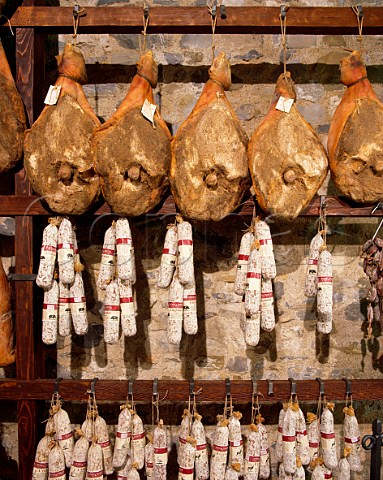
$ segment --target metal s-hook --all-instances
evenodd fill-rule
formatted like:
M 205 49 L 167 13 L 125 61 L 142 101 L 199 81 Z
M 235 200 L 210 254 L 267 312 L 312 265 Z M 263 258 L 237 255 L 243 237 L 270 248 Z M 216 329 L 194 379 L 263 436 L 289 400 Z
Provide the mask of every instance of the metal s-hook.
M 252 380 L 252 395 L 254 396 L 258 396 L 258 388 L 257 381 L 254 377 Z
M 128 383 L 128 396 L 133 397 L 133 391 L 134 379 L 130 379 Z
M 149 15 L 149 6 L 145 4 L 144 3 L 143 12 L 145 22 L 147 19 L 148 21 Z
M 195 382 L 193 377 L 191 380 L 190 378 L 189 385 L 189 396 L 194 396 L 195 394 L 194 390 Z
M 269 379 L 266 379 L 266 380 L 268 384 L 268 393 L 267 391 L 268 396 L 274 396 L 273 383 L 273 381 Z
M 91 382 L 90 388 L 90 392 L 93 396 L 94 398 L 95 396 L 95 385 L 98 380 L 98 379 L 96 376 Z
M 280 8 L 280 16 L 281 20 L 284 20 L 286 17 L 287 11 L 288 11 L 290 7 L 285 5 L 281 5 Z
M 290 389 L 291 396 L 297 395 L 297 390 L 296 381 L 291 377 L 289 377 L 288 380 L 290 382 L 291 386 L 291 391 Z
M 77 20 L 79 16 L 80 10 L 80 5 L 76 4 L 75 4 L 73 8 L 73 16 L 75 20 Z
M 363 8 L 361 4 L 357 4 L 356 7 L 358 14 L 358 16 L 357 14 L 359 20 L 360 20 L 364 17 L 364 13 Z
M 346 394 L 347 396 L 351 396 L 352 394 L 352 384 L 351 380 L 350 380 L 345 377 L 343 377 L 342 380 L 346 382 Z
M 154 399 L 155 397 L 157 400 L 158 394 L 158 378 L 154 378 L 153 383 L 153 389 L 152 393 Z
M 323 397 L 325 394 L 325 390 L 324 381 L 319 377 L 317 377 L 316 380 L 317 381 L 319 382 L 319 393 L 320 397 Z
M 228 378 L 225 379 L 226 391 L 226 398 L 229 399 L 231 398 L 231 380 Z
M 214 21 L 217 15 L 217 0 L 214 0 L 212 5 L 211 8 L 211 16 Z
M 221 19 L 225 19 L 227 18 L 226 9 L 225 5 L 222 3 L 221 2 L 220 9 L 220 17 Z
M 59 383 L 64 379 L 61 377 L 59 377 L 55 380 L 54 385 L 53 393 L 57 395 L 58 397 L 59 395 Z

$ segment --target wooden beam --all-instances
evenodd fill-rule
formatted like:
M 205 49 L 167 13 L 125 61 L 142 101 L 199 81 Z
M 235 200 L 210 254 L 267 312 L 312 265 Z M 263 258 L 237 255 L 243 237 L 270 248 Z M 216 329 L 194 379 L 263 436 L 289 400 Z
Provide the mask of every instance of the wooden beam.
M 0 380 L 0 400 L 50 400 L 53 390 L 54 380 L 21 381 L 9 380 Z M 128 389 L 128 381 L 122 380 L 100 380 L 95 384 L 96 396 L 99 401 L 126 401 Z M 379 379 L 356 379 L 351 381 L 353 400 L 383 400 L 383 381 Z M 202 389 L 198 397 L 198 402 L 223 402 L 225 398 L 225 380 L 195 380 L 195 391 Z M 163 380 L 158 381 L 159 394 L 162 398 L 167 391 L 166 401 L 173 402 L 186 402 L 189 394 L 189 382 L 185 380 Z M 257 383 L 257 388 L 261 395 L 259 400 L 268 402 L 285 401 L 290 397 L 291 385 L 288 380 L 279 380 L 273 381 L 273 395 L 268 395 L 268 382 L 260 379 Z M 68 380 L 60 381 L 59 388 L 60 394 L 65 401 L 86 401 L 86 392 L 89 388 L 91 380 Z M 319 383 L 314 380 L 296 380 L 296 390 L 300 401 L 314 401 L 319 399 Z M 231 392 L 234 402 L 251 402 L 252 382 L 248 380 L 232 380 L 231 385 Z M 340 401 L 346 399 L 346 384 L 344 380 L 324 380 L 325 391 L 328 401 L 336 400 Z M 153 382 L 149 380 L 136 380 L 133 385 L 135 401 L 150 403 L 152 394 Z
M 287 34 L 357 34 L 357 21 L 354 13 L 350 7 L 290 7 L 287 16 Z M 156 33 L 211 33 L 211 18 L 206 7 L 158 7 L 150 7 L 150 20 L 147 34 Z M 81 17 L 79 33 L 142 33 L 142 7 L 85 7 L 86 16 Z M 216 33 L 234 34 L 247 34 L 280 33 L 279 7 L 226 7 L 227 15 L 226 19 L 218 18 Z M 50 33 L 69 33 L 73 31 L 72 7 L 34 7 L 22 6 L 17 9 L 11 20 L 13 26 L 27 28 L 36 27 L 41 28 Z M 383 7 L 364 7 L 363 34 L 368 35 L 380 34 L 383 26 Z
M 0 216 L 20 216 L 25 217 L 39 215 L 54 215 L 54 213 L 49 211 L 42 203 L 39 197 L 34 195 L 11 195 L 7 196 L 0 196 Z M 349 200 L 339 197 L 331 196 L 326 198 L 327 208 L 327 216 L 342 217 L 382 217 L 383 211 L 379 209 L 372 214 L 373 205 L 367 206 L 356 204 Z M 170 194 L 159 207 L 157 207 L 147 215 L 176 215 L 176 208 L 173 198 Z M 318 216 L 320 207 L 320 197 L 315 197 L 307 208 L 300 216 L 303 217 Z M 253 216 L 253 199 L 248 199 L 241 207 L 230 215 L 234 215 Z M 110 207 L 105 203 L 90 210 L 86 215 L 103 215 L 112 213 Z

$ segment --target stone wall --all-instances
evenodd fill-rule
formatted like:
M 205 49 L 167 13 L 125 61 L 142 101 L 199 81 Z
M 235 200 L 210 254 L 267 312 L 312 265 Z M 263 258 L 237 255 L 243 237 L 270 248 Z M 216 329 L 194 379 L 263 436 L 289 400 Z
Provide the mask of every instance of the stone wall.
M 278 273 L 274 282 L 277 320 L 275 332 L 262 334 L 260 344 L 254 348 L 246 347 L 240 325 L 243 312 L 242 299 L 233 293 L 236 261 L 240 238 L 248 220 L 234 214 L 216 224 L 194 224 L 199 331 L 195 337 L 184 335 L 180 347 L 169 346 L 166 338 L 167 292 L 156 289 L 156 280 L 166 225 L 173 219 L 154 216 L 132 222 L 138 273 L 136 292 L 138 334 L 130 339 L 121 338 L 117 345 L 107 346 L 103 340 L 102 312 L 104 293 L 96 288 L 103 234 L 112 220 L 108 216 L 94 222 L 79 220 L 77 228 L 81 255 L 84 262 L 90 329 L 86 336 L 60 339 L 58 343 L 57 372 L 48 353 L 47 369 L 65 378 L 146 379 L 160 378 L 247 379 L 254 375 L 258 378 L 285 379 L 292 376 L 297 379 L 328 378 L 382 378 L 382 338 L 377 328 L 371 341 L 366 339 L 366 278 L 361 267 L 360 246 L 375 232 L 377 219 L 329 218 L 330 235 L 328 241 L 334 260 L 334 330 L 328 337 L 319 336 L 315 329 L 316 317 L 313 301 L 303 296 L 305 265 L 309 243 L 317 228 L 316 218 L 299 219 L 291 224 L 271 223 Z M 338 81 L 338 60 L 346 54 L 345 48 L 357 49 L 356 36 L 288 35 L 288 66 L 297 85 L 297 104 L 300 111 L 318 132 L 325 145 L 331 119 L 345 89 Z M 232 64 L 233 84 L 227 96 L 249 137 L 266 113 L 278 75 L 282 72 L 280 35 L 216 35 L 216 52 L 225 51 Z M 155 93 L 162 115 L 174 133 L 190 112 L 203 88 L 211 58 L 211 35 L 151 35 L 149 24 L 147 44 L 160 66 L 160 81 Z M 77 42 L 87 60 L 90 83 L 84 89 L 99 118 L 107 119 L 122 101 L 129 87 L 141 42 L 138 35 L 80 35 Z M 379 97 L 383 97 L 382 71 L 383 59 L 383 36 L 365 37 L 363 42 L 364 54 L 370 78 Z M 3 456 L 17 459 L 16 425 L 1 417 Z M 364 433 L 369 431 L 368 423 L 381 413 L 382 402 L 366 402 L 356 404 Z M 275 441 L 278 404 L 264 407 L 263 413 L 270 425 L 271 442 Z M 303 0 L 284 3 L 294 6 L 348 6 L 346 1 Z M 150 5 L 205 5 L 205 1 L 154 0 Z M 81 2 L 82 6 L 125 4 L 142 6 L 142 2 L 125 2 L 105 0 Z M 50 37 L 50 50 L 61 49 L 70 36 Z M 211 425 L 222 407 L 216 404 L 207 410 L 207 423 Z M 110 425 L 115 423 L 118 407 L 103 406 Z M 177 407 L 171 421 L 174 440 L 182 409 Z M 79 422 L 84 412 L 84 405 L 73 409 L 74 421 Z M 353 480 L 366 480 L 369 476 L 367 458 L 363 474 L 353 476 Z M 226 5 L 254 5 L 250 0 L 231 0 Z M 280 6 L 277 1 L 259 1 L 257 5 Z M 336 418 L 339 432 L 342 415 L 339 403 Z M 379 0 L 363 2 L 364 6 L 381 4 Z M 328 193 L 335 193 L 330 183 Z M 73 5 L 64 0 L 61 5 Z

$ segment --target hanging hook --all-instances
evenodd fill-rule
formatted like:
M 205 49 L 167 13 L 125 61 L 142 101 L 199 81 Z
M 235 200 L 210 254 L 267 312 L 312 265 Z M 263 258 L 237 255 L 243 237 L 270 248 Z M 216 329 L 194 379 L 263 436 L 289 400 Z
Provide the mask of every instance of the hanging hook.
M 290 7 L 285 5 L 281 5 L 280 8 L 280 16 L 281 20 L 285 20 L 287 12 L 288 11 Z
M 95 395 L 95 385 L 98 380 L 98 378 L 96 377 L 91 381 L 90 392 L 94 397 Z
M 220 6 L 220 17 L 221 19 L 225 19 L 227 18 L 226 9 L 225 5 L 222 3 Z
M 54 388 L 53 393 L 57 395 L 59 395 L 59 384 L 63 379 L 62 377 L 58 377 L 55 381 L 54 384 Z
M 321 378 L 317 377 L 316 379 L 319 383 L 320 387 L 319 389 L 319 393 L 320 397 L 323 397 L 325 394 L 325 388 L 323 380 Z
M 195 395 L 194 388 L 195 382 L 193 378 L 191 380 L 190 378 L 189 385 L 189 396 L 193 396 Z
M 130 379 L 128 383 L 128 396 L 133 397 L 133 389 L 134 379 Z
M 252 380 L 252 387 L 253 387 L 252 391 L 252 395 L 254 396 L 258 396 L 258 390 L 257 381 L 254 377 Z
M 211 8 L 211 15 L 213 20 L 215 20 L 217 13 L 217 0 L 214 0 L 212 5 Z
M 351 380 L 350 380 L 345 377 L 343 377 L 342 380 L 346 382 L 346 395 L 348 396 L 352 395 L 352 384 Z
M 144 4 L 143 11 L 143 13 L 145 21 L 148 20 L 149 16 L 149 6 L 146 4 Z
M 297 395 L 297 391 L 296 382 L 292 377 L 289 377 L 288 379 L 291 385 L 291 396 Z
M 228 378 L 227 377 L 225 381 L 226 389 L 226 397 L 228 400 L 231 396 L 231 380 Z
M 267 379 L 266 380 L 268 384 L 268 396 L 274 396 L 273 384 L 273 380 Z
M 153 393 L 152 393 L 154 398 L 157 398 L 158 396 L 158 378 L 154 378 L 153 383 Z
M 363 8 L 361 4 L 357 4 L 356 7 L 358 13 L 357 14 L 359 20 L 362 20 L 363 16 L 364 18 L 364 13 Z

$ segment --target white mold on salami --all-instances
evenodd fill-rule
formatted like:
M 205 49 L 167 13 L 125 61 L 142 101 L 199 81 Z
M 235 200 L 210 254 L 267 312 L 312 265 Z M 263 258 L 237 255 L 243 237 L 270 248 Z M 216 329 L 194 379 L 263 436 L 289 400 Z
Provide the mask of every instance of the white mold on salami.
M 229 433 L 229 465 L 235 464 L 239 466 L 238 472 L 242 473 L 244 461 L 244 453 L 242 436 L 241 431 L 241 427 L 240 420 L 242 417 L 242 413 L 234 411 L 230 417 L 228 425 Z
M 59 277 L 62 282 L 66 284 L 73 284 L 75 275 L 74 264 L 74 256 L 73 233 L 73 228 L 71 223 L 67 218 L 63 218 L 59 227 L 58 234 L 58 247 L 57 254 L 59 269 Z
M 176 265 L 178 240 L 177 228 L 174 224 L 168 227 L 167 232 L 165 237 L 164 246 L 162 254 L 158 277 L 157 284 L 158 288 L 167 288 L 170 284 L 172 280 Z
M 65 463 L 68 468 L 71 466 L 74 445 L 73 430 L 68 414 L 65 410 L 60 407 L 53 417 L 55 430 L 56 434 L 55 438 L 62 450 L 64 454 L 65 458 Z
M 318 269 L 318 261 L 320 250 L 324 243 L 321 233 L 317 233 L 311 241 L 309 251 L 309 256 L 307 260 L 307 264 L 305 282 L 304 294 L 308 297 L 315 297 L 317 293 L 317 287 L 318 281 L 317 277 Z
M 183 327 L 186 334 L 191 335 L 195 335 L 198 331 L 197 305 L 196 289 L 194 284 L 184 287 L 183 294 Z
M 48 289 L 51 287 L 54 275 L 57 251 L 58 237 L 58 227 L 51 223 L 43 230 L 43 236 L 38 273 L 36 279 L 36 284 L 43 289 Z
M 181 221 L 178 225 L 177 229 L 178 231 L 178 274 L 180 283 L 185 286 L 189 286 L 195 284 L 194 269 L 193 246 L 192 226 L 189 222 L 185 221 Z
M 119 338 L 120 322 L 120 302 L 119 287 L 117 281 L 113 280 L 106 286 L 106 292 L 105 296 L 103 316 L 104 326 L 104 336 L 105 342 L 109 344 L 113 344 L 117 343 Z
M 336 449 L 336 442 L 334 428 L 334 420 L 332 412 L 329 408 L 333 408 L 333 404 L 328 404 L 323 410 L 320 421 L 321 445 L 321 449 L 325 466 L 330 469 L 336 468 L 338 464 L 337 454 Z
M 250 432 L 247 439 L 246 451 L 244 461 L 244 480 L 257 480 L 258 478 L 260 466 L 260 436 L 258 428 L 255 424 L 250 424 Z
M 116 228 L 114 222 L 112 226 L 107 229 L 104 236 L 104 243 L 103 243 L 100 267 L 97 284 L 100 289 L 105 290 L 109 282 L 112 281 L 115 275 L 116 265 Z
M 133 461 L 138 465 L 139 470 L 144 467 L 145 457 L 145 446 L 146 442 L 144 428 L 142 420 L 135 411 L 132 415 L 132 435 L 131 448 L 132 452 L 131 456 Z
M 47 480 L 48 476 L 48 460 L 50 449 L 50 444 L 53 438 L 46 434 L 39 442 L 37 446 L 33 468 L 32 476 L 32 480 Z
M 81 434 L 74 446 L 72 462 L 70 469 L 69 478 L 71 480 L 85 480 L 87 467 L 87 460 L 89 447 L 90 445 L 88 439 L 81 433 Z
M 318 262 L 318 281 L 317 300 L 318 324 L 317 329 L 322 333 L 330 333 L 332 326 L 332 304 L 333 288 L 332 257 L 331 253 L 326 248 L 320 252 Z
M 124 335 L 130 337 L 136 335 L 137 331 L 136 316 L 136 312 L 134 298 L 133 294 L 132 285 L 130 281 L 125 281 L 118 279 L 119 292 L 120 300 L 121 320 L 121 324 L 122 330 Z
M 103 467 L 103 455 L 101 446 L 97 443 L 92 443 L 88 450 L 87 467 L 86 480 L 104 480 Z
M 109 438 L 108 427 L 105 421 L 101 416 L 97 415 L 94 426 L 95 430 L 95 435 L 97 439 L 97 442 L 100 446 L 102 450 L 103 464 L 103 471 L 105 475 L 109 475 L 113 473 L 113 469 L 112 452 L 110 440 Z
M 54 279 L 50 288 L 44 292 L 43 308 L 42 315 L 42 339 L 45 344 L 50 345 L 56 343 L 57 340 L 58 326 L 59 289 L 57 281 Z
M 118 423 L 116 433 L 115 443 L 113 455 L 113 466 L 116 470 L 122 468 L 125 463 L 130 452 L 130 444 L 132 433 L 132 418 L 131 413 L 127 405 L 123 405 L 120 413 L 118 419 Z
M 205 429 L 202 423 L 202 417 L 198 413 L 194 413 L 194 420 L 191 431 L 192 436 L 196 439 L 195 466 L 195 474 L 196 480 L 209 480 L 209 462 L 208 458 L 206 436 Z
M 57 442 L 51 449 L 49 453 L 48 462 L 48 475 L 50 479 L 62 480 L 66 480 L 65 461 L 64 454 L 61 448 Z
M 262 258 L 262 277 L 265 279 L 272 279 L 276 277 L 276 267 L 274 255 L 273 250 L 273 243 L 271 238 L 271 234 L 269 226 L 266 222 L 262 220 L 254 221 L 255 236 L 260 246 L 259 250 Z
M 257 346 L 259 342 L 260 338 L 261 311 L 249 316 L 246 316 L 245 325 L 245 341 L 247 345 L 252 346 Z
M 168 304 L 168 313 L 167 334 L 168 342 L 175 345 L 180 343 L 182 336 L 183 315 L 183 311 L 184 287 L 180 282 L 176 273 L 173 278 L 172 282 L 170 286 Z
M 117 262 L 117 271 L 118 277 L 122 280 L 128 280 L 135 284 L 135 267 L 134 250 L 131 231 L 129 223 L 126 218 L 119 218 L 116 223 L 116 240 Z
M 74 328 L 76 335 L 85 335 L 88 330 L 88 323 L 87 314 L 85 293 L 83 281 L 81 272 L 76 272 L 75 276 L 75 280 L 73 284 L 70 289 L 70 302 L 72 318 Z
M 247 315 L 252 315 L 260 311 L 261 301 L 261 256 L 259 251 L 257 248 L 253 248 L 250 255 L 249 265 L 247 275 L 247 281 L 245 293 L 245 311 Z
M 58 332 L 60 336 L 66 336 L 70 335 L 71 331 L 71 326 L 72 322 L 70 302 L 70 289 L 68 285 L 63 284 L 61 280 L 59 280 L 59 299 L 58 322 Z
M 224 480 L 225 476 L 228 449 L 229 441 L 229 437 L 228 420 L 224 419 L 218 421 L 214 434 L 213 441 L 211 460 L 210 471 L 210 480 Z
M 250 231 L 245 233 L 242 237 L 239 250 L 237 266 L 234 291 L 237 295 L 244 296 L 247 282 L 247 276 L 249 261 L 250 259 L 251 247 L 254 241 L 254 235 Z
M 261 320 L 260 325 L 263 330 L 269 332 L 275 329 L 275 325 L 274 300 L 273 291 L 273 287 L 272 280 L 268 279 L 262 278 L 261 287 Z

